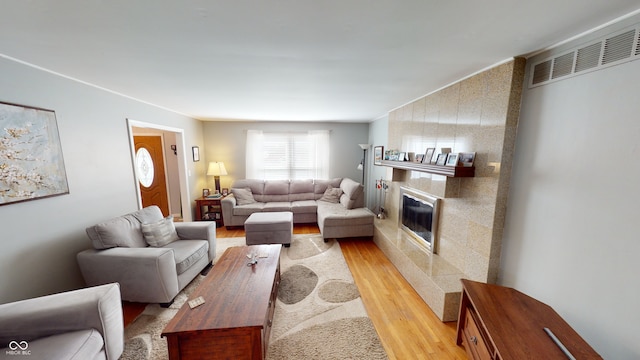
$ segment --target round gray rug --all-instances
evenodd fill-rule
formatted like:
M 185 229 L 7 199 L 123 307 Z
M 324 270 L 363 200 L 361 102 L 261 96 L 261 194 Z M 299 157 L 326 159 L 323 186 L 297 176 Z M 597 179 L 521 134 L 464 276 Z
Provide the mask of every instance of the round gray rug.
M 278 291 L 278 299 L 286 304 L 294 304 L 302 300 L 310 294 L 315 288 L 318 282 L 318 276 L 310 269 L 301 265 L 296 265 L 281 274 L 281 280 Z

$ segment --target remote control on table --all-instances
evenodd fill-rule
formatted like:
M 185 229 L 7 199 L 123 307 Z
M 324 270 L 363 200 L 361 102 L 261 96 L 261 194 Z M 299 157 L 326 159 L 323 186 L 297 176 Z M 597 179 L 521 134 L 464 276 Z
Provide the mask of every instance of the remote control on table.
M 189 301 L 188 303 L 191 309 L 192 309 L 201 305 L 205 303 L 204 297 L 200 296 L 196 298 Z

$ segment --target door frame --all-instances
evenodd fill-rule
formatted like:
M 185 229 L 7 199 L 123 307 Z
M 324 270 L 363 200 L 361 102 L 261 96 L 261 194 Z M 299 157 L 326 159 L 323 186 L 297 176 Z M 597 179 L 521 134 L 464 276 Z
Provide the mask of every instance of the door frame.
M 181 205 L 183 221 L 187 222 L 192 221 L 190 192 L 188 182 L 188 174 L 184 135 L 184 129 L 177 128 L 145 122 L 143 122 L 127 118 L 127 122 L 131 155 L 132 167 L 134 175 L 134 185 L 139 209 L 142 209 L 142 199 L 139 186 L 139 180 L 135 168 L 135 148 L 133 127 L 154 129 L 164 131 L 176 133 L 176 138 L 178 173 L 180 188 Z

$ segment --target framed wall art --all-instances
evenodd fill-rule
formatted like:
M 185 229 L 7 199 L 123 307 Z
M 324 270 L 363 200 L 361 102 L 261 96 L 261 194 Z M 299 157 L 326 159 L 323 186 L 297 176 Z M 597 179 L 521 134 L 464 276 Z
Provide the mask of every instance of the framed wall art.
M 382 165 L 382 162 L 384 154 L 384 147 L 382 146 L 375 146 L 373 150 L 374 150 L 374 165 Z
M 192 152 L 193 162 L 197 162 L 200 161 L 199 147 L 197 146 L 193 146 L 192 148 Z
M 0 205 L 68 194 L 69 190 L 55 112 L 51 110 L 0 102 Z

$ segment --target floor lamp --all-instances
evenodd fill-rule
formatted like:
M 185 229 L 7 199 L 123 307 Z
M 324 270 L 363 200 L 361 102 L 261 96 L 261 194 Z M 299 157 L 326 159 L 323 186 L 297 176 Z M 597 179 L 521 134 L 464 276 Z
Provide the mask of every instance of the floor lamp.
M 358 166 L 358 169 L 363 171 L 362 178 L 362 184 L 364 187 L 365 183 L 366 163 L 366 153 L 367 149 L 372 145 L 368 144 L 358 144 L 363 151 L 363 158 L 361 162 Z

